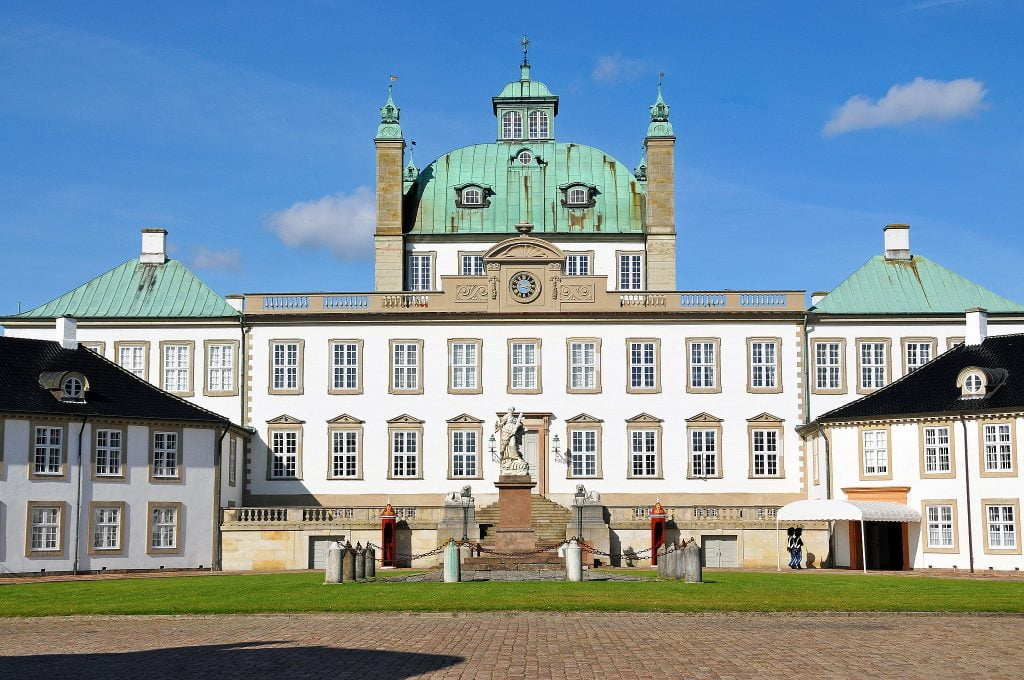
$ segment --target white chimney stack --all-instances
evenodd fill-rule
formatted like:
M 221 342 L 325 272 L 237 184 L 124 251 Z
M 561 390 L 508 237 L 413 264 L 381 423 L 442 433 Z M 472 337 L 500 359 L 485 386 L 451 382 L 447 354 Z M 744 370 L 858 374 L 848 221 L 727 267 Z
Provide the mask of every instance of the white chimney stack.
M 909 234 L 910 226 L 906 224 L 890 224 L 884 227 L 884 237 L 885 259 L 890 260 L 912 260 L 909 241 Z
M 142 228 L 142 246 L 140 262 L 144 264 L 163 264 L 167 261 L 166 252 L 166 240 L 167 230 L 160 228 Z
M 811 305 L 816 306 L 828 295 L 829 291 L 816 291 L 811 293 Z
M 64 316 L 56 319 L 56 341 L 60 343 L 62 348 L 66 350 L 72 350 L 77 349 L 78 345 L 77 334 L 77 321 L 71 317 Z
M 987 336 L 987 310 L 979 307 L 966 309 L 966 320 L 965 345 L 981 345 Z

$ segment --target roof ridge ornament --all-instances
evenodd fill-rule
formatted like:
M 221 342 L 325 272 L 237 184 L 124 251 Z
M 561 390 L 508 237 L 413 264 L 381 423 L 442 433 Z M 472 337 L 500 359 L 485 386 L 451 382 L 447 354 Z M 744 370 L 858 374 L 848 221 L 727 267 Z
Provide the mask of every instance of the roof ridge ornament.
M 530 64 L 528 60 L 528 46 L 531 44 L 524 31 L 520 43 L 523 54 L 523 59 L 521 65 L 521 81 L 530 81 Z
M 380 122 L 376 137 L 378 139 L 402 139 L 402 132 L 399 124 L 400 116 L 400 109 L 395 103 L 393 99 L 393 83 L 399 79 L 397 75 L 389 75 L 388 93 L 387 98 L 384 104 L 380 109 Z

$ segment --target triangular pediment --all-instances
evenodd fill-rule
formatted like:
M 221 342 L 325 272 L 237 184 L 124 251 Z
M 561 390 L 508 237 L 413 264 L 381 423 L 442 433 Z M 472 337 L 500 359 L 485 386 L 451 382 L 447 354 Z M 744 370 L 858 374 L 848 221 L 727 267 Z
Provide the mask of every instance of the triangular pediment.
M 661 423 L 663 420 L 644 412 L 625 420 L 628 423 Z
M 286 414 L 282 414 L 267 421 L 267 424 L 279 424 L 300 425 L 306 423 L 304 421 Z
M 598 424 L 604 421 L 586 413 L 582 413 L 566 420 L 567 423 L 576 424 Z
M 770 423 L 777 424 L 785 421 L 781 418 L 766 412 L 764 412 L 756 416 L 747 419 L 747 422 L 752 423 Z
M 479 424 L 485 422 L 482 420 L 474 417 L 465 413 L 445 421 L 452 424 Z
M 387 420 L 388 424 L 422 424 L 426 421 L 419 419 L 407 414 L 403 414 L 394 418 Z
M 687 422 L 692 423 L 719 423 L 723 422 L 723 419 L 714 416 L 706 412 L 702 412 L 684 420 Z
M 327 421 L 328 424 L 343 425 L 360 425 L 365 422 L 348 414 L 341 414 Z
M 507 239 L 497 244 L 485 253 L 484 259 L 509 260 L 526 260 L 561 261 L 565 259 L 565 253 L 559 248 L 546 240 L 525 236 L 520 236 L 513 238 Z

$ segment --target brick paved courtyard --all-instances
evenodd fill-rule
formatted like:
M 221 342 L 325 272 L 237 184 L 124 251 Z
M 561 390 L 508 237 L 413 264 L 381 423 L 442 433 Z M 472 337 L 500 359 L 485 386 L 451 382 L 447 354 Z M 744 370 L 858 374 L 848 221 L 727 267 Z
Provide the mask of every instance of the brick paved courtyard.
M 0 645 L 0 678 L 65 677 L 77 680 L 96 678 L 199 678 L 369 678 L 657 678 L 694 676 L 705 678 L 795 677 L 1021 678 L 1024 652 L 1016 642 L 1024 638 L 1024 616 L 752 614 L 573 614 L 505 613 L 499 614 L 343 614 L 182 617 L 159 616 L 5 619 Z

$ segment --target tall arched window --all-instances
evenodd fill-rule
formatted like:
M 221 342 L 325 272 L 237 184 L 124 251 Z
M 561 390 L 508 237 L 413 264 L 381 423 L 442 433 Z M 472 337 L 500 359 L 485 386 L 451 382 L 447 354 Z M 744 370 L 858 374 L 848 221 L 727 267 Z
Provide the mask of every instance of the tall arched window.
M 529 121 L 529 137 L 532 139 L 544 139 L 549 137 L 549 118 L 547 113 L 542 111 L 534 111 L 529 114 L 528 123 Z
M 507 111 L 502 116 L 502 139 L 518 139 L 522 138 L 522 117 L 520 113 L 516 111 Z

